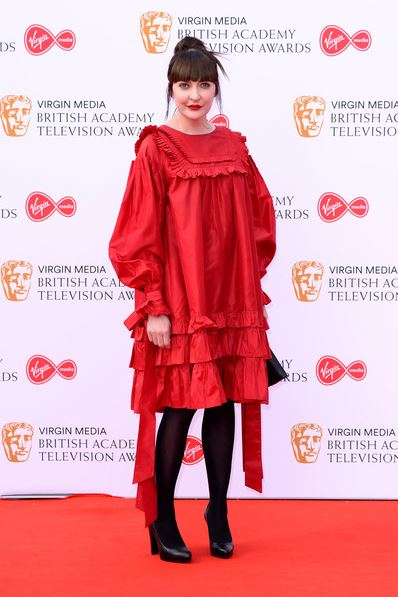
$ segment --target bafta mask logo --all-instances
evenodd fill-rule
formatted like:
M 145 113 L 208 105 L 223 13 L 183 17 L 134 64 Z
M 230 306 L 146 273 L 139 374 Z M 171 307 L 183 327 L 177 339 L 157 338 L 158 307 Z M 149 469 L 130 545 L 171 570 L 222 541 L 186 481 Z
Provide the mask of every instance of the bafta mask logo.
M 29 125 L 32 102 L 27 96 L 19 95 L 6 95 L 0 101 L 0 114 L 3 127 L 6 135 L 13 137 L 20 137 L 25 135 Z
M 194 436 L 187 436 L 186 444 L 183 459 L 183 463 L 187 465 L 191 465 L 196 464 L 201 461 L 204 457 L 203 447 L 200 439 Z
M 324 99 L 318 96 L 303 96 L 296 98 L 294 104 L 294 118 L 297 130 L 300 135 L 304 137 L 315 137 L 319 135 L 323 122 L 326 103 Z
M 1 279 L 4 292 L 7 299 L 11 301 L 24 301 L 28 296 L 30 288 L 33 269 L 31 263 L 21 260 L 12 260 L 4 262 L 1 266 Z
M 291 428 L 291 443 L 296 460 L 300 463 L 313 463 L 317 460 L 321 444 L 322 432 L 322 428 L 318 425 L 314 423 L 298 423 Z
M 33 432 L 33 427 L 29 423 L 23 422 L 11 422 L 4 425 L 2 429 L 2 440 L 3 446 L 7 459 L 11 462 L 24 462 L 28 460 L 31 451 Z
M 304 302 L 312 302 L 318 299 L 322 284 L 324 269 L 323 265 L 317 261 L 300 261 L 293 264 L 292 269 L 292 280 L 295 293 L 297 299 Z
M 140 21 L 140 30 L 145 49 L 149 53 L 157 54 L 164 53 L 167 49 L 170 37 L 172 22 L 172 16 L 168 13 L 160 11 L 149 11 L 142 14 Z

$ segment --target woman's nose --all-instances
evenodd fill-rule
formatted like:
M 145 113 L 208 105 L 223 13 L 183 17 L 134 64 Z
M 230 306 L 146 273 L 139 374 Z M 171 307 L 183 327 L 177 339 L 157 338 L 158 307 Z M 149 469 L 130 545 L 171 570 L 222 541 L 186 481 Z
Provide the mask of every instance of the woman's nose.
M 192 99 L 198 99 L 200 96 L 199 89 L 196 87 L 192 87 L 190 95 L 191 100 Z

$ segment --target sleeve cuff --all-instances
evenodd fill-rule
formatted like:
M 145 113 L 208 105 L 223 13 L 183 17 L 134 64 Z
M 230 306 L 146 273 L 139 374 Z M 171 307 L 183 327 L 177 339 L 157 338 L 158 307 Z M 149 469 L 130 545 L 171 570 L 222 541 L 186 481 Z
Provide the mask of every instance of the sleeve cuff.
M 144 308 L 145 313 L 149 315 L 155 316 L 164 315 L 170 315 L 171 313 L 164 300 L 162 292 L 159 290 L 153 290 L 149 291 L 145 291 L 145 298 L 147 303 Z

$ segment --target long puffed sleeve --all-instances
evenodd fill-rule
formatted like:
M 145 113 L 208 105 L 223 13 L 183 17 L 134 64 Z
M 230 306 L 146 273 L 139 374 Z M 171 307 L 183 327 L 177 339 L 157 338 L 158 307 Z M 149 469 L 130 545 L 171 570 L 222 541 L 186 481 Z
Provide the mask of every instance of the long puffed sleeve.
M 109 257 L 119 279 L 123 283 L 144 293 L 144 302 L 140 306 L 140 312 L 152 315 L 171 314 L 163 298 L 164 251 L 163 234 L 166 195 L 162 178 L 158 150 L 151 136 L 146 132 L 145 138 L 141 137 L 136 144 L 137 158 L 131 163 L 126 187 L 116 224 L 109 245 Z
M 273 206 L 272 199 L 266 184 L 259 171 L 252 157 L 248 154 L 250 170 L 250 181 L 254 222 L 255 237 L 260 275 L 260 280 L 266 274 L 268 266 L 274 257 L 276 250 L 276 224 L 275 211 Z M 263 304 L 269 304 L 271 301 L 270 297 L 263 291 Z

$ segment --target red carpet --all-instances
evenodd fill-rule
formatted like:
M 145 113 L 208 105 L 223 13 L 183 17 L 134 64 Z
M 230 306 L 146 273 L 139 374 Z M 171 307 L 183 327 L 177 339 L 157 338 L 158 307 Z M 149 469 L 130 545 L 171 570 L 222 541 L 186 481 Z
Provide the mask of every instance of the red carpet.
M 0 500 L 2 539 L 1 543 L 0 585 L 4 596 L 24 597 L 94 597 L 171 596 L 180 597 L 213 596 L 326 597 L 395 597 L 398 593 L 398 526 L 396 501 L 274 500 L 229 500 L 229 519 L 236 552 L 230 560 L 215 559 L 209 554 L 207 532 L 203 515 L 207 500 L 176 500 L 176 510 L 181 532 L 194 557 L 189 565 L 163 562 L 158 557 L 150 555 L 148 531 L 143 526 L 143 514 L 134 507 L 134 500 L 100 495 L 80 495 L 62 499 Z

